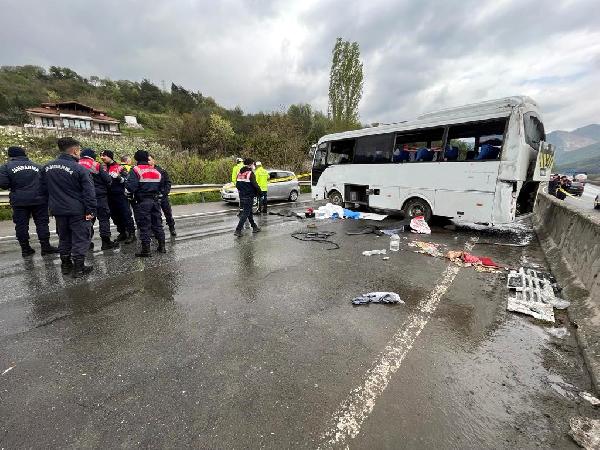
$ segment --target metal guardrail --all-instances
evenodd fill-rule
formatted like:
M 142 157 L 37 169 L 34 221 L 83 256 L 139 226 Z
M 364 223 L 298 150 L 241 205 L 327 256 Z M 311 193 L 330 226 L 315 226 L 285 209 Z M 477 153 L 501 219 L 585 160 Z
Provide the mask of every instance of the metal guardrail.
M 200 184 L 198 185 L 174 185 L 172 186 L 170 195 L 182 194 L 186 193 L 205 192 L 213 192 L 220 191 L 224 185 L 222 184 Z M 0 205 L 9 205 L 9 191 L 0 191 Z M 304 181 L 302 180 L 298 182 L 302 186 L 310 186 L 311 182 L 308 180 Z

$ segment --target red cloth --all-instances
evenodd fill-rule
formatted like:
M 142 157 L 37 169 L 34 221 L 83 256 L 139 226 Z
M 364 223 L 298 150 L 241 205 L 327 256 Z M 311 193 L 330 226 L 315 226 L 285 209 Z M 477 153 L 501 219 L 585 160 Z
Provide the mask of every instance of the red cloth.
M 480 260 L 482 265 L 490 267 L 499 267 L 494 261 L 487 257 L 481 257 L 479 258 Z

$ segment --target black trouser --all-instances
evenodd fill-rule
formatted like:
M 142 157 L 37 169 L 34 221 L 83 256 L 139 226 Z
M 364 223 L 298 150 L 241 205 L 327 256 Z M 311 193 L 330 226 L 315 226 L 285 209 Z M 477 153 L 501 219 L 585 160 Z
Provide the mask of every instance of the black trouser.
M 56 222 L 57 232 L 59 236 L 59 252 L 61 257 L 66 257 L 73 256 L 74 258 L 81 257 L 85 257 L 90 245 L 91 237 L 92 222 L 86 220 L 82 214 L 75 216 L 55 216 Z
M 97 217 L 99 224 L 99 233 L 101 238 L 110 238 L 111 234 L 110 229 L 110 211 L 108 201 L 106 196 L 101 197 L 97 197 L 97 212 L 96 216 L 92 222 L 93 226 Z M 94 234 L 94 229 L 92 225 L 91 231 L 91 238 Z
M 160 206 L 164 214 L 166 223 L 169 227 L 174 226 L 175 222 L 173 218 L 172 210 L 168 195 L 164 195 L 161 199 L 160 202 Z
M 135 226 L 129 202 L 124 193 L 108 194 L 108 202 L 111 216 L 115 225 L 117 228 L 118 233 L 123 234 L 126 232 L 133 234 L 135 233 Z
M 140 241 L 144 244 L 150 244 L 152 235 L 159 241 L 165 240 L 165 236 L 162 223 L 162 218 L 160 206 L 158 200 L 150 197 L 139 199 L 133 206 L 135 218 L 140 236 Z
M 258 198 L 259 200 L 259 211 L 266 213 L 267 211 L 267 191 L 261 191 Z
M 236 229 L 237 232 L 241 232 L 245 223 L 247 219 L 253 228 L 257 226 L 253 218 L 253 208 L 254 198 L 250 197 L 251 198 L 245 198 L 240 198 L 240 203 L 241 213 L 238 225 Z
M 37 236 L 40 242 L 44 241 L 48 241 L 50 237 L 48 208 L 47 204 L 40 204 L 42 205 L 20 206 L 13 206 L 13 221 L 15 225 L 15 231 L 17 240 L 20 242 L 28 241 L 30 237 L 29 234 L 29 221 L 32 216 L 36 227 Z

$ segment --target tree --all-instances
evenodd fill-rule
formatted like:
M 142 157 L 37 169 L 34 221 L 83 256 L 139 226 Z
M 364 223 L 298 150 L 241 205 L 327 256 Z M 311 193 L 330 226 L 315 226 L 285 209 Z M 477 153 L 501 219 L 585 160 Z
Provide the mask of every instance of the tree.
M 360 52 L 358 43 L 346 41 L 338 37 L 332 52 L 332 64 L 330 73 L 329 94 L 329 116 L 333 122 L 333 126 L 335 130 L 350 129 L 360 126 L 358 120 L 358 105 L 362 97 L 363 85 L 363 65 L 360 59 Z
M 235 134 L 230 122 L 219 115 L 212 113 L 209 118 L 209 123 L 207 137 L 207 144 L 210 149 L 215 150 L 220 154 L 223 154 L 233 140 Z

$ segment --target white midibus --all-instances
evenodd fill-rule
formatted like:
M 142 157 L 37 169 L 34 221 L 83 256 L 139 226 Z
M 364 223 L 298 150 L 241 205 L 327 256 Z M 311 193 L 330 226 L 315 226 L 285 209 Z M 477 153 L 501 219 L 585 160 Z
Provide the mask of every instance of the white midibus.
M 540 181 L 548 181 L 553 162 L 553 147 L 545 142 L 545 132 L 540 112 L 535 101 L 528 97 L 511 97 L 427 113 L 415 120 L 323 136 L 317 143 L 312 168 L 312 195 L 315 200 L 327 199 L 334 204 L 390 211 L 401 211 L 407 216 L 423 215 L 428 220 L 434 215 L 470 222 L 496 224 L 513 222 L 516 215 L 531 211 Z

